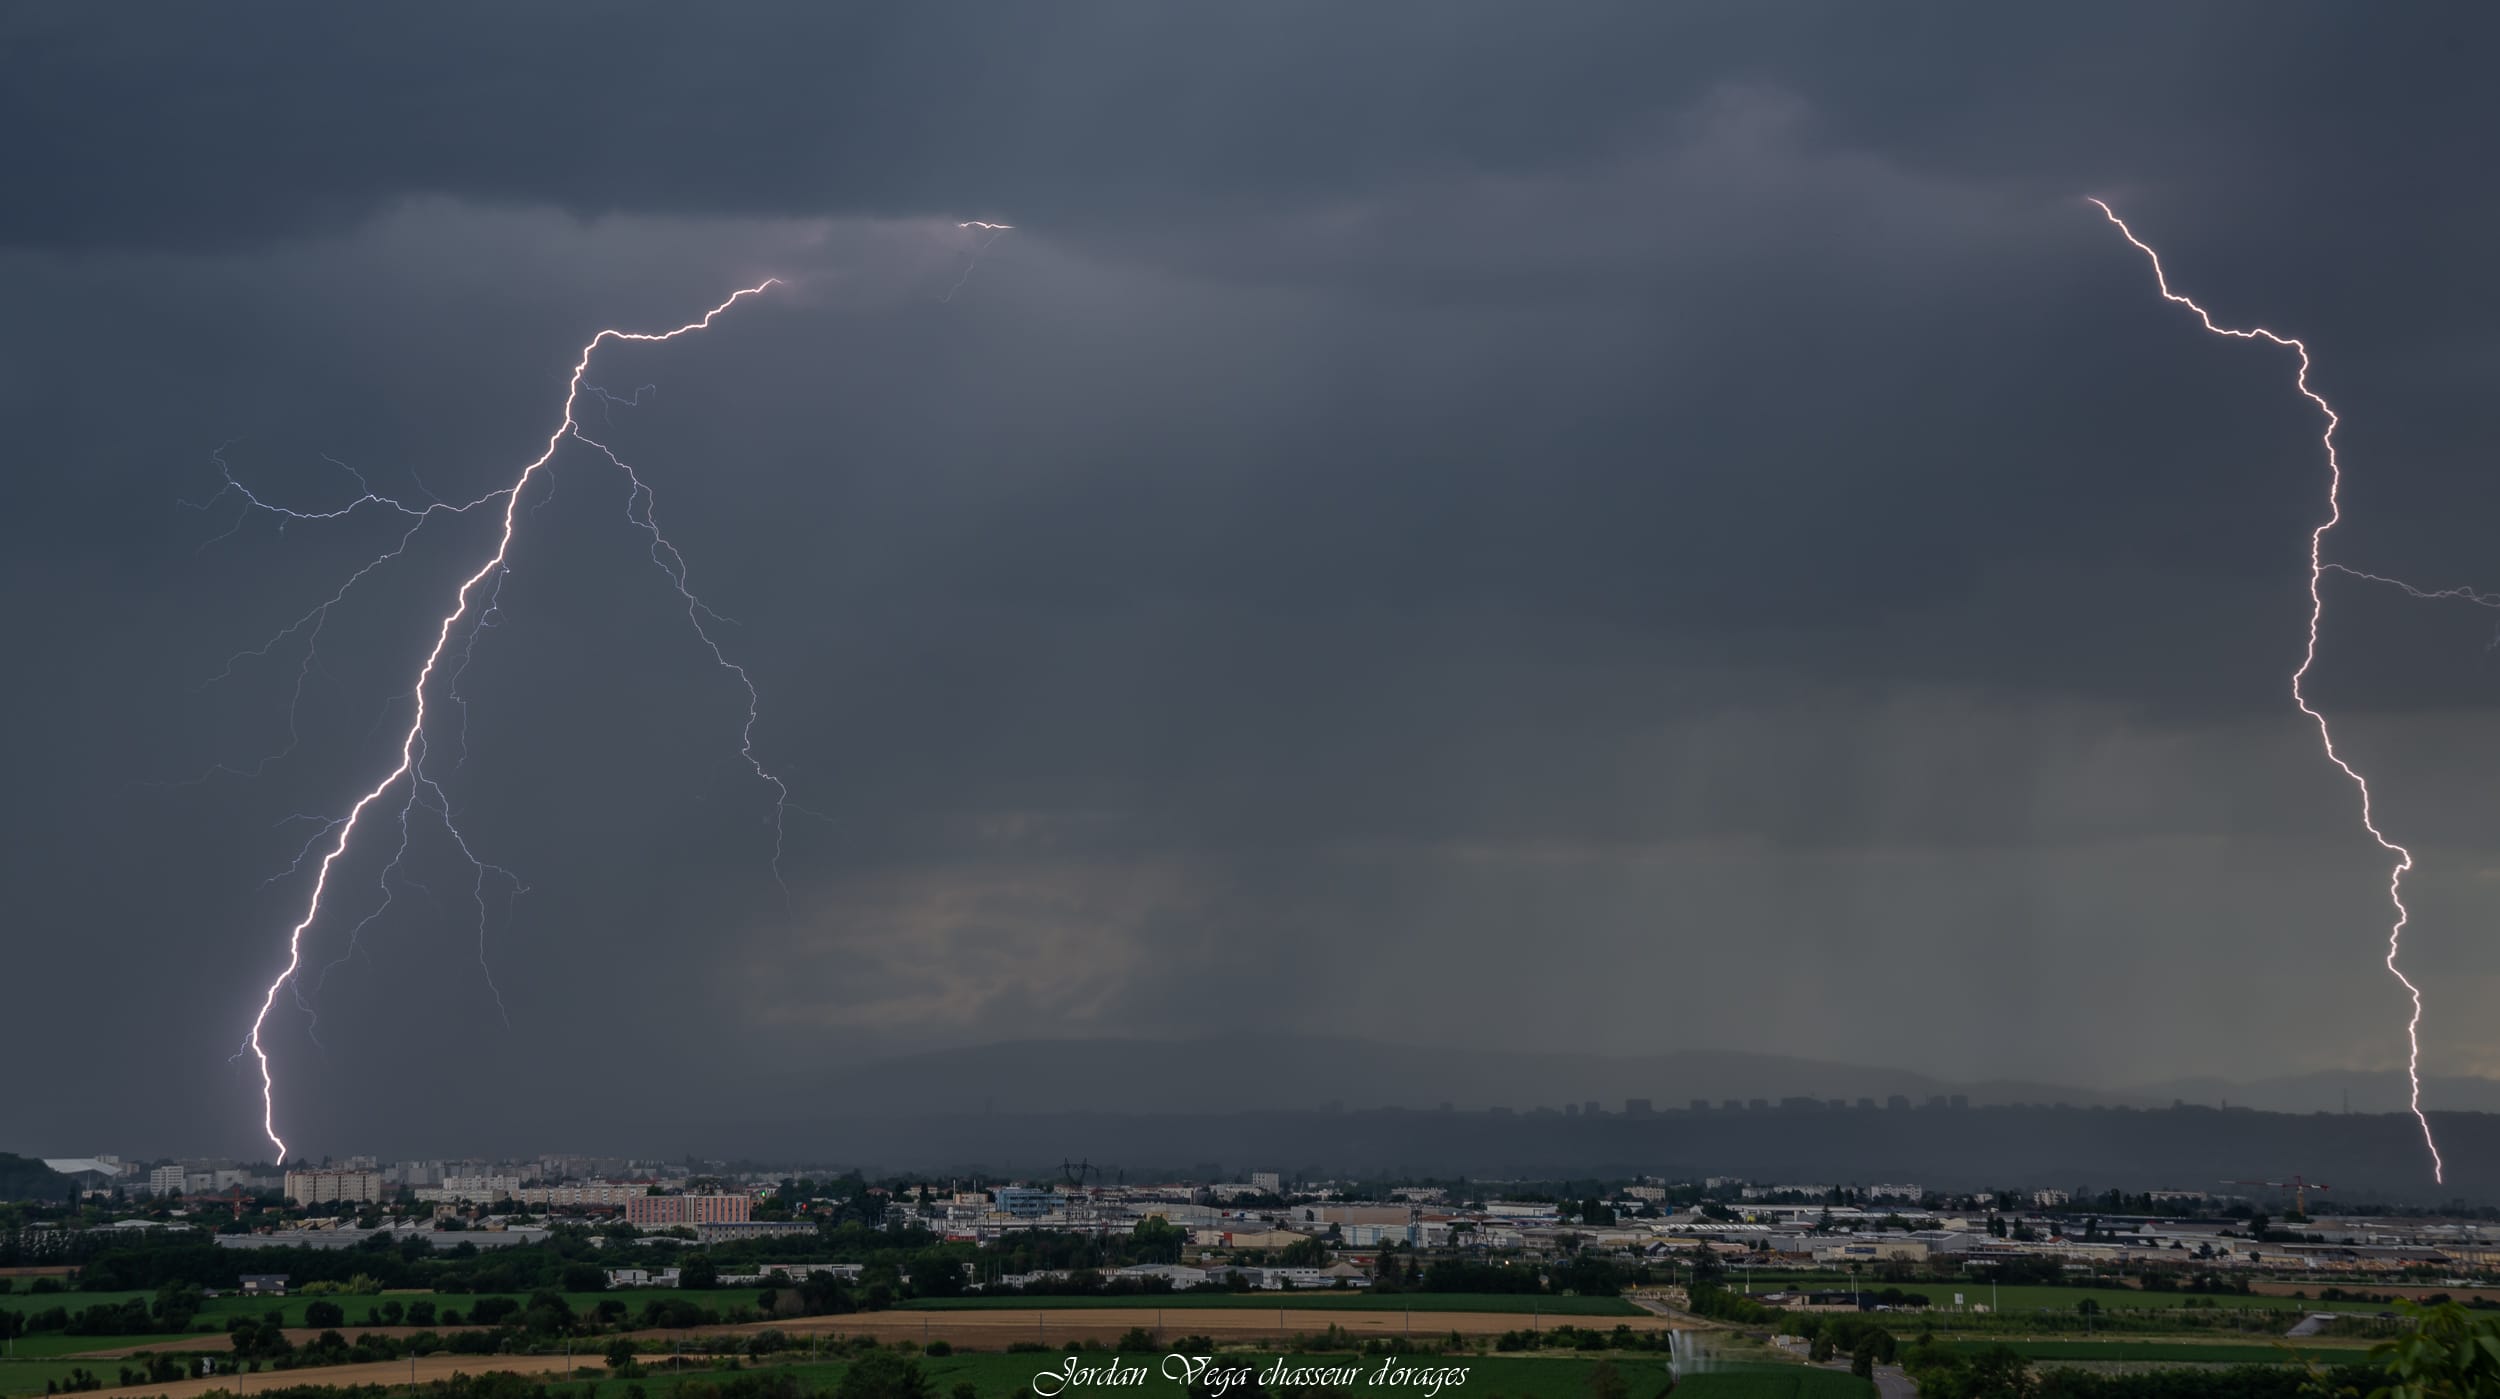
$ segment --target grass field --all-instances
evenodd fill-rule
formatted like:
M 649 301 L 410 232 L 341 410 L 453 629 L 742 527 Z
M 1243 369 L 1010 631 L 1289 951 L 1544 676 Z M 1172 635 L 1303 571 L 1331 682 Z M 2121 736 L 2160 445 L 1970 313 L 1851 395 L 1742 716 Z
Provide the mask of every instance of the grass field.
M 1416 1357 L 1398 1362 L 1415 1370 L 1456 1366 L 1465 1369 L 1465 1383 L 1440 1388 L 1445 1399 L 1579 1399 L 1587 1393 L 1597 1357 Z M 1871 1399 L 1873 1387 L 1843 1373 L 1780 1365 L 1754 1365 L 1689 1376 L 1676 1390 L 1677 1399 Z M 1006 1399 L 1027 1389 L 1038 1372 L 1061 1369 L 1066 1357 L 1049 1353 L 987 1353 L 923 1358 L 918 1362 L 940 1396 L 967 1382 L 979 1399 Z M 573 1382 L 551 1374 L 548 1399 L 632 1399 L 628 1386 L 639 1386 L 647 1399 L 671 1399 L 682 1384 L 716 1382 L 728 1376 L 713 1368 L 656 1369 L 631 1381 L 609 1377 L 586 1361 Z M 65 1381 L 76 1364 L 62 1361 L 0 1362 L 0 1396 L 41 1395 L 47 1381 Z M 1660 1393 L 1670 1376 L 1663 1359 L 1654 1356 L 1614 1356 L 1611 1362 L 1636 1397 Z M 1355 1391 L 1423 1395 L 1422 1385 L 1370 1385 L 1383 1360 L 1346 1355 L 1293 1356 L 1291 1365 L 1357 1366 L 1364 1382 Z M 1162 1354 L 1136 1354 L 1123 1361 L 1145 1369 L 1144 1383 L 1119 1386 L 1119 1392 L 1165 1399 L 1183 1395 L 1183 1385 L 1161 1376 Z M 222 1378 L 226 1384 L 270 1386 L 335 1382 L 350 1378 L 335 1371 L 311 1369 Z M 838 1382 L 847 1364 L 798 1362 L 782 1366 L 811 1391 L 829 1389 Z M 1241 1351 L 1224 1357 L 1225 1363 L 1265 1368 L 1277 1356 Z M 111 1383 L 119 1373 L 114 1362 L 91 1362 L 84 1367 Z M 1080 1364 L 1097 1367 L 1110 1359 L 1106 1351 L 1082 1355 Z M 472 1373 L 488 1368 L 492 1362 L 474 1357 L 462 1366 Z M 383 1379 L 371 1374 L 354 1377 L 368 1384 Z M 153 1392 L 143 1385 L 132 1394 Z
M 999 1296 L 909 1301 L 899 1309 L 1052 1311 L 1120 1308 L 1276 1310 L 1281 1307 L 1298 1314 L 1330 1310 L 1413 1313 L 1488 1312 L 1519 1315 L 1527 1325 L 1531 1318 L 1570 1319 L 1643 1316 L 1641 1309 L 1619 1298 L 1417 1293 L 1374 1296 L 1364 1292 L 1299 1291 L 1251 1294 L 1181 1294 L 1116 1297 Z M 306 1310 L 316 1300 L 339 1304 L 349 1329 L 363 1324 L 368 1311 L 384 1302 L 431 1301 L 439 1313 L 457 1311 L 465 1318 L 479 1300 L 492 1295 L 526 1304 L 529 1294 L 397 1294 L 322 1298 L 221 1296 L 207 1301 L 191 1334 L 221 1336 L 233 1317 L 276 1314 L 287 1327 L 307 1327 Z M 680 1300 L 721 1312 L 753 1304 L 760 1289 L 743 1287 L 706 1291 L 665 1289 L 561 1294 L 577 1314 L 588 1314 L 603 1301 L 617 1300 L 636 1313 L 651 1299 Z M 175 1344 L 184 1338 L 163 1334 L 70 1336 L 46 1331 L 19 1340 L 20 1355 L 49 1356 L 143 1344 Z M 119 1292 L 29 1294 L 0 1294 L 0 1308 L 32 1313 L 60 1305 L 70 1310 L 153 1298 L 153 1293 Z
M 1298 1290 L 1247 1294 L 1187 1293 L 1116 1296 L 1025 1296 L 1021 1294 L 943 1299 L 922 1299 L 898 1303 L 897 1310 L 987 1310 L 1044 1311 L 1056 1309 L 1118 1308 L 1290 1310 L 1297 1312 L 1337 1309 L 1368 1311 L 1489 1312 L 1556 1317 L 1608 1317 L 1644 1315 L 1642 1309 L 1620 1298 L 1495 1294 L 1412 1293 L 1374 1295 L 1361 1291 Z
M 478 1301 L 493 1295 L 526 1304 L 531 1294 L 518 1292 L 467 1294 L 399 1292 L 382 1295 L 281 1298 L 230 1294 L 207 1300 L 193 1329 L 222 1333 L 229 1318 L 277 1313 L 285 1326 L 306 1326 L 305 1309 L 317 1301 L 338 1303 L 349 1327 L 362 1325 L 367 1311 L 387 1302 L 432 1302 L 439 1311 L 459 1311 L 464 1317 Z M 576 1313 L 588 1313 L 603 1301 L 617 1300 L 636 1313 L 650 1300 L 676 1299 L 721 1312 L 752 1305 L 761 1289 L 740 1287 L 706 1291 L 651 1289 L 561 1294 Z M 59 1306 L 74 1314 L 86 1308 L 119 1304 L 130 1300 L 153 1301 L 153 1292 L 113 1291 L 28 1294 L 21 1290 L 0 1295 L 0 1309 L 31 1313 Z M 76 1337 L 87 1348 L 131 1343 L 112 1337 Z
M 0 1396 L 42 1395 L 48 1382 L 68 1382 L 74 1369 L 84 1369 L 103 1378 L 108 1385 L 117 1377 L 117 1362 L 45 1360 L 0 1360 Z
M 2283 1296 L 2146 1292 L 2131 1289 L 2014 1285 L 1994 1288 L 1998 1306 L 2008 1312 L 2039 1309 L 2071 1311 L 2087 1296 L 2110 1310 L 2164 1310 L 2181 1308 L 2191 1302 L 2200 1308 L 2279 1310 L 2283 1312 L 2338 1311 L 2373 1313 L 2392 1309 L 2381 1303 L 2307 1301 Z M 1933 1312 L 1951 1311 L 1953 1295 L 1960 1292 L 1966 1305 L 1990 1305 L 1992 1287 L 1985 1281 L 1918 1282 L 1893 1284 L 1862 1279 L 1855 1285 L 1861 1291 L 1880 1291 L 1889 1286 L 1928 1296 Z M 1847 1278 L 1829 1273 L 1755 1274 L 1750 1287 L 1755 1294 L 1787 1287 L 1804 1287 L 1820 1290 L 1849 1290 Z M 1739 1278 L 1734 1285 L 1741 1294 L 1746 1284 Z
M 218 1347 L 227 1344 L 221 1332 L 163 1333 L 126 1336 L 70 1336 L 55 1332 L 37 1333 L 16 1338 L 5 1345 L 16 1358 L 35 1359 L 75 1355 L 83 1352 L 141 1346 L 175 1347 L 213 1341 Z
M 2267 1344 L 2231 1343 L 2202 1344 L 2193 1341 L 2130 1340 L 2118 1341 L 2012 1341 L 2000 1343 L 2033 1361 L 2081 1361 L 2243 1364 L 2293 1363 L 2309 1357 L 2328 1364 L 2359 1362 L 2365 1354 L 2368 1346 L 2289 1343 L 2280 1347 Z M 1958 1349 L 1984 1350 L 1999 1342 L 1954 1343 Z
M 1784 1367 L 1763 1367 L 1733 1371 L 1698 1374 L 1685 1379 L 1674 1391 L 1678 1399 L 1871 1399 L 1877 1392 L 1871 1383 L 1837 1371 Z
M 117 1304 L 131 1299 L 152 1300 L 154 1293 L 125 1291 L 29 1293 L 22 1286 L 0 1296 L 0 1310 L 24 1312 L 42 1311 L 54 1306 L 60 1306 L 73 1313 L 91 1306 Z

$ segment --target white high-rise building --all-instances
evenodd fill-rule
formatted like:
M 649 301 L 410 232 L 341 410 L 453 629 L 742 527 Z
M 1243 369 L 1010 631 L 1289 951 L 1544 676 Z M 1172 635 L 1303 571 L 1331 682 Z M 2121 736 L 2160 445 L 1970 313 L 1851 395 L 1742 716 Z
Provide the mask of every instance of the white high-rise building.
M 284 1192 L 288 1198 L 302 1205 L 342 1202 L 353 1203 L 380 1203 L 384 1197 L 380 1176 L 374 1170 L 287 1170 L 284 1179 Z
M 445 1174 L 440 1187 L 446 1199 L 488 1203 L 514 1197 L 520 1189 L 521 1182 L 519 1176 L 484 1174 Z
M 177 1164 L 153 1168 L 150 1174 L 150 1192 L 160 1195 L 177 1195 L 185 1192 L 185 1169 Z

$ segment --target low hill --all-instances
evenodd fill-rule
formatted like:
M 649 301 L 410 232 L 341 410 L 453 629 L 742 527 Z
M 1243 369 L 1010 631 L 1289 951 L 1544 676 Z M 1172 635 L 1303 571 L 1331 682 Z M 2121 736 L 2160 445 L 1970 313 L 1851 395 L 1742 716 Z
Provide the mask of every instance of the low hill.
M 1187 1114 L 1322 1108 L 1555 1108 L 1592 1102 L 1619 1113 L 1630 1099 L 1647 1099 L 1657 1108 L 1684 1107 L 1693 1099 L 1861 1099 L 1966 1097 L 1971 1105 L 2056 1104 L 2079 1106 L 2167 1105 L 2168 1099 L 2018 1081 L 1953 1082 L 1895 1068 L 1734 1051 L 1696 1050 L 1637 1056 L 1417 1047 L 1350 1038 L 1247 1034 L 1184 1040 L 1082 1039 L 1010 1042 L 892 1057 L 858 1066 L 814 1086 L 857 1112 L 969 1112 L 1156 1111 Z
M 0 1151 L 0 1201 L 41 1200 L 57 1201 L 67 1198 L 71 1189 L 70 1178 L 50 1169 L 41 1159 L 22 1157 Z

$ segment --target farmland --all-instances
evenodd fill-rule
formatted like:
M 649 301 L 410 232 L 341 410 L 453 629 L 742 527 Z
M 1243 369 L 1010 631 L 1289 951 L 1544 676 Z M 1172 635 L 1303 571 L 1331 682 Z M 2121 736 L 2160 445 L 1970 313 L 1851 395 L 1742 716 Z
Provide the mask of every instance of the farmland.
M 2307 1343 L 2261 1344 L 2129 1339 L 2117 1341 L 2017 1340 L 2002 1342 L 1962 1343 L 1961 1348 L 1981 1351 L 2000 1344 L 2035 1362 L 2115 1362 L 2181 1364 L 2289 1364 L 2312 1358 L 2323 1364 L 2355 1363 L 2365 1357 L 2367 1346 Z
M 684 1384 L 718 1382 L 729 1377 L 715 1367 L 656 1368 L 631 1380 L 610 1376 L 594 1363 L 553 1357 L 460 1358 L 435 1355 L 412 1369 L 407 1362 L 228 1376 L 136 1386 L 126 1393 L 190 1399 L 215 1387 L 240 1392 L 307 1384 L 388 1384 L 436 1380 L 492 1368 L 541 1374 L 563 1384 L 564 1399 L 672 1399 Z M 1608 1364 L 1639 1394 L 1662 1390 L 1670 1376 L 1664 1359 L 1652 1357 L 1397 1357 L 1297 1353 L 1283 1362 L 1290 1365 L 1355 1370 L 1367 1379 L 1391 1362 L 1414 1371 L 1463 1367 L 1464 1387 L 1446 1386 L 1440 1392 L 1517 1399 L 1576 1399 L 1589 1393 L 1597 1365 Z M 1686 1378 L 1676 1391 L 1679 1399 L 1868 1399 L 1873 1387 L 1844 1373 L 1781 1365 L 1741 1365 Z M 1037 1373 L 1064 1369 L 1065 1353 L 1031 1352 L 927 1356 L 915 1361 L 941 1395 L 967 1383 L 979 1399 L 1002 1399 L 1029 1390 Z M 1162 1373 L 1166 1357 L 1160 1353 L 1130 1353 L 1119 1362 L 1143 1370 L 1142 1383 L 1121 1386 L 1123 1392 L 1178 1399 L 1185 1387 Z M 852 1362 L 797 1362 L 757 1368 L 791 1376 L 807 1392 L 831 1389 Z M 65 1378 L 68 1365 L 45 1361 L 40 1375 L 29 1365 L 0 1367 L 0 1396 L 41 1393 L 44 1380 Z M 1241 1352 L 1218 1357 L 1223 1363 L 1263 1369 L 1279 1360 L 1274 1353 Z M 1097 1351 L 1078 1356 L 1081 1366 L 1111 1364 L 1113 1353 Z M 1389 1392 L 1425 1393 L 1411 1383 Z M 110 1382 L 113 1369 L 91 1367 Z
M 1372 1294 L 1367 1292 L 1296 1291 L 1255 1293 L 1178 1293 L 1143 1296 L 1034 1296 L 1016 1295 L 910 1300 L 897 1305 L 902 1310 L 1035 1310 L 1105 1308 L 1179 1310 L 1200 1309 L 1287 1310 L 1304 1313 L 1329 1310 L 1500 1313 L 1565 1317 L 1627 1317 L 1645 1315 L 1640 1308 L 1620 1298 L 1507 1294 L 1427 1293 Z
M 222 1332 L 229 1318 L 277 1315 L 285 1327 L 307 1326 L 306 1307 L 325 1301 L 339 1305 L 349 1326 L 365 1325 L 367 1312 L 387 1303 L 431 1303 L 441 1312 L 467 1313 L 481 1300 L 492 1297 L 526 1304 L 531 1294 L 519 1292 L 475 1293 L 392 1292 L 388 1294 L 272 1297 L 230 1293 L 205 1300 L 192 1329 Z M 709 1292 L 654 1289 L 562 1293 L 565 1301 L 577 1313 L 589 1313 L 605 1300 L 621 1302 L 633 1313 L 652 1300 L 679 1300 L 718 1310 L 754 1302 L 758 1289 L 742 1288 Z M 58 1306 L 73 1314 L 87 1308 L 153 1301 L 153 1291 L 71 1291 L 31 1294 L 21 1291 L 0 1294 L 0 1309 L 31 1315 Z M 438 1319 L 438 1327 L 460 1324 Z M 105 1340 L 87 1337 L 95 1345 L 107 1344 Z
M 2345 1311 L 2375 1314 L 2390 1309 L 2388 1304 L 2350 1301 L 2328 1302 L 2265 1294 L 2154 1292 L 2118 1287 L 2077 1287 L 2027 1284 L 1992 1287 L 1984 1278 L 1892 1283 L 1865 1279 L 1855 1281 L 1830 1273 L 1763 1273 L 1731 1280 L 1727 1285 L 1756 1294 L 1781 1288 L 1880 1291 L 1891 1286 L 1929 1297 L 1932 1311 L 1940 1315 L 1952 1310 L 1952 1298 L 1959 1292 L 1967 1306 L 1993 1304 L 2003 1311 L 2072 1310 L 2087 1297 L 2106 1310 L 2250 1309 L 2288 1312 Z

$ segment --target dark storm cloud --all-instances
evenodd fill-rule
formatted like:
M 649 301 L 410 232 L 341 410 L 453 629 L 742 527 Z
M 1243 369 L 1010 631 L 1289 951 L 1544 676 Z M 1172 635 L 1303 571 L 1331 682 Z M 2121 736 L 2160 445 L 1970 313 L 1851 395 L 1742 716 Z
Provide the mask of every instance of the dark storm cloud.
M 2461 174 L 2489 132 L 2476 57 L 2491 20 L 2464 10 L 2395 19 L 2330 4 L 2114 5 L 2085 12 L 1938 4 L 1873 7 L 1496 3 L 1341 5 L 1280 5 L 501 5 L 104 8 L 66 3 L 13 7 L 7 25 L 6 116 L 27 139 L 2 232 L 23 242 L 197 246 L 349 222 L 412 192 L 559 206 L 582 213 L 911 214 L 987 200 L 1054 227 L 1108 229 L 1360 195 L 1427 173 L 1567 168 L 1718 84 L 1757 80 L 1810 92 L 1855 147 L 1915 154 L 1922 165 L 2038 184 L 2190 178 L 2295 204 L 2421 196 L 2413 153 Z
M 109 963 L 150 1036 L 92 1052 L 117 1102 L 65 1094 L 28 1109 L 44 1145 L 143 1115 L 204 1145 L 250 1146 L 230 1046 L 295 913 L 293 813 L 332 811 L 381 768 L 444 578 L 479 536 L 445 529 L 326 628 L 289 757 L 256 782 L 134 788 L 284 747 L 292 652 L 197 688 L 388 540 L 378 524 L 240 531 L 171 503 L 214 490 L 209 448 L 288 501 L 342 500 L 338 456 L 392 489 L 487 490 L 542 441 L 575 346 L 598 324 L 668 325 L 769 272 L 790 282 L 698 342 L 603 350 L 595 381 L 658 396 L 596 418 L 638 466 L 764 696 L 758 750 L 794 784 L 785 902 L 769 876 L 765 798 L 735 753 L 742 694 L 699 648 L 602 462 L 562 455 L 472 668 L 453 794 L 472 837 L 531 884 L 484 948 L 514 1023 L 487 998 L 465 873 L 420 829 L 424 880 L 315 996 L 325 1049 L 283 1018 L 289 1101 L 326 1146 L 508 1141 L 707 1092 L 745 1067 L 1000 1036 L 1268 1026 L 1617 1050 L 1736 1043 L 1972 1072 L 2109 1080 L 2385 1059 L 2398 1003 L 2374 965 L 2383 871 L 2287 695 L 2324 472 L 2285 354 L 2201 335 L 2079 194 L 2111 194 L 2217 313 L 2310 335 L 2355 468 L 2338 556 L 2441 583 L 2477 578 L 2495 490 L 2479 333 L 2493 299 L 2478 226 L 2470 36 L 2341 9 L 1885 10 L 1476 6 L 10 11 L 0 115 L 27 134 L 0 221 L 0 408 L 17 428 L 6 572 L 28 663 L 7 723 L 24 745 L 5 882 L 27 921 L 11 970 L 47 985 Z M 2336 582 L 2317 687 L 2423 854 L 2421 948 L 2439 1064 L 2491 1068 L 2500 1050 L 2466 1014 L 2496 973 L 2466 935 L 2491 909 L 2488 621 Z M 638 1047 L 630 1081 L 568 1073 L 623 1035 Z M 956 297 L 977 214 L 1012 220 Z M 35 1033 L 76 1034 L 88 1009 L 39 1000 Z M 383 856 L 364 853 L 342 879 L 370 907 Z M 510 1084 L 563 1080 L 567 1122 Z M 344 916 L 315 930 L 322 965 L 346 953 Z

